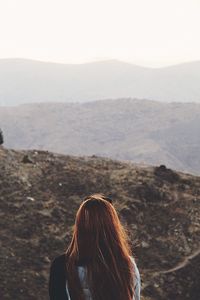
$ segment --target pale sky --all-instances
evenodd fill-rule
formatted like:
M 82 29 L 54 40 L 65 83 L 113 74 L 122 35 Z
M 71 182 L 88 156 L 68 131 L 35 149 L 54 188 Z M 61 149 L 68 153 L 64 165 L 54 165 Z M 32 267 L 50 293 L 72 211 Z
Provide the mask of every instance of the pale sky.
M 188 61 L 200 60 L 200 0 L 0 0 L 0 58 L 6 58 L 17 57 L 65 63 L 81 63 L 98 60 L 116 59 L 146 66 L 157 67 Z

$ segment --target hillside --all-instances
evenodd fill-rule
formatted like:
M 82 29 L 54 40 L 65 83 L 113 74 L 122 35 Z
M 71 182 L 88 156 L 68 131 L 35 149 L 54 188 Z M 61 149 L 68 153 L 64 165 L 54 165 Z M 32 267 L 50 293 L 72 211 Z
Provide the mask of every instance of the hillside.
M 47 300 L 47 290 L 49 266 L 52 259 L 66 248 L 70 240 L 72 227 L 76 211 L 84 196 L 96 192 L 102 192 L 111 197 L 120 216 L 129 231 L 133 249 L 139 269 L 142 275 L 142 294 L 145 300 L 187 300 L 185 299 L 196 300 L 200 298 L 199 274 L 200 266 L 200 243 L 199 239 L 200 227 L 200 177 L 196 177 L 182 173 L 178 173 L 164 167 L 140 167 L 130 163 L 126 163 L 97 157 L 83 157 L 67 156 L 50 153 L 46 151 L 21 151 L 7 150 L 0 147 L 0 186 L 1 224 L 0 231 L 1 241 L 0 256 L 1 266 L 0 271 L 1 299 L 8 300 L 14 299 L 21 300 Z
M 200 80 L 200 62 L 198 61 L 185 63 L 168 67 L 158 68 L 148 68 L 113 60 L 75 65 L 71 64 L 62 64 L 22 59 L 0 59 L 0 105 L 15 105 L 24 103 L 47 102 L 83 102 L 101 99 L 130 97 L 150 99 L 167 102 L 200 102 L 200 92 L 199 88 Z
M 199 175 L 200 173 L 200 158 L 199 154 L 200 144 L 200 104 L 190 103 L 162 103 L 148 100 L 126 99 L 108 100 L 104 100 L 80 104 L 74 104 L 54 103 L 42 104 L 22 105 L 15 107 L 0 107 L 0 126 L 3 130 L 5 139 L 5 145 L 10 148 L 19 149 L 34 149 L 47 150 L 63 154 L 82 155 L 95 155 L 122 160 L 129 160 L 137 163 L 150 164 L 165 164 L 170 168 Z

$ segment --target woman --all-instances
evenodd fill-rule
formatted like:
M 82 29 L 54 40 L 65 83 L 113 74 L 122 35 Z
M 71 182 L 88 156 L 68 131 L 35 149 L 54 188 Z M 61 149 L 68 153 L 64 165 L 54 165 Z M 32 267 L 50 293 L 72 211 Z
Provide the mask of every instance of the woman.
M 85 198 L 80 206 L 77 213 L 71 242 L 66 252 L 53 260 L 50 271 L 49 290 L 50 300 L 140 300 L 140 275 L 133 257 L 131 251 L 127 235 L 119 219 L 116 211 L 110 199 L 101 194 L 95 194 Z

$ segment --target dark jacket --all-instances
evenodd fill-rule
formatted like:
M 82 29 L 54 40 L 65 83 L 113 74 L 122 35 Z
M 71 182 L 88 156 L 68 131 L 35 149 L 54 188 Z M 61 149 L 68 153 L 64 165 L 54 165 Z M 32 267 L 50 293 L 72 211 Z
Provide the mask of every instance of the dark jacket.
M 50 271 L 49 282 L 49 299 L 52 300 L 69 300 L 66 291 L 66 271 L 65 254 L 62 254 L 54 259 L 51 265 Z

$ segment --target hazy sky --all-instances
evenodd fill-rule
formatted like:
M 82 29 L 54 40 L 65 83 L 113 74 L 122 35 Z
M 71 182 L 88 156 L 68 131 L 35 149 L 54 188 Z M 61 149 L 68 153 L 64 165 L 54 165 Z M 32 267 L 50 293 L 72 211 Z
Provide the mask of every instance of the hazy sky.
M 111 59 L 117 59 L 143 65 L 156 67 L 185 61 L 200 60 L 200 0 L 0 0 L 0 58 L 19 57 L 67 63 L 80 63 L 88 61 Z

